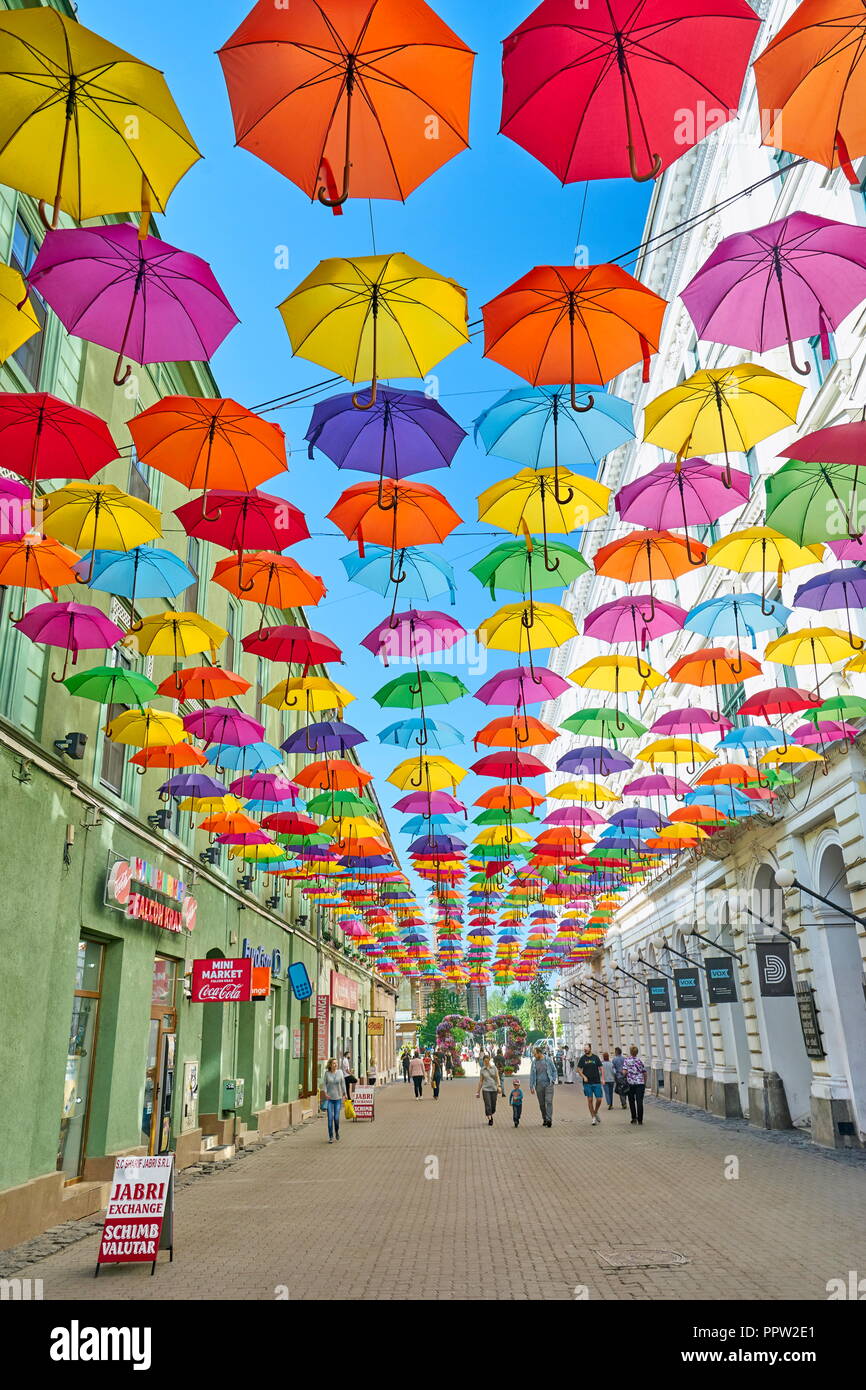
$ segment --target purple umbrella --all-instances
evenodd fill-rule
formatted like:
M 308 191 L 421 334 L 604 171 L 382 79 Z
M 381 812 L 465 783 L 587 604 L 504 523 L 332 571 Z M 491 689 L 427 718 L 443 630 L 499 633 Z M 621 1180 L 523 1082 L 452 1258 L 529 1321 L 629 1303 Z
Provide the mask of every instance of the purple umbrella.
M 662 462 L 648 474 L 624 486 L 615 496 L 615 507 L 622 520 L 656 530 L 685 529 L 688 544 L 688 527 L 711 525 L 727 512 L 739 508 L 748 501 L 751 488 L 751 477 L 739 470 L 728 471 L 701 458 L 690 458 L 681 461 L 671 460 Z M 689 548 L 688 557 L 692 563 L 697 563 Z
M 634 765 L 633 760 L 621 752 L 609 749 L 602 744 L 579 747 L 571 750 L 561 757 L 556 764 L 557 770 L 570 773 L 589 772 L 599 776 L 607 776 L 630 769 Z
M 408 658 L 417 661 L 421 657 L 449 649 L 466 636 L 466 630 L 455 619 L 437 611 L 407 610 L 379 623 L 360 643 L 375 656 L 381 657 L 384 665 L 388 665 L 389 658 Z
M 315 406 L 306 438 L 311 460 L 317 447 L 340 468 L 378 474 L 381 483 L 385 478 L 396 479 L 449 466 L 466 433 L 435 400 L 418 391 L 380 388 L 374 408 L 361 416 L 354 406 L 352 392 L 337 395 Z M 381 485 L 378 504 L 382 505 Z
M 366 741 L 366 737 L 358 730 L 349 724 L 339 721 L 326 721 L 311 724 L 292 733 L 280 746 L 287 754 L 324 753 L 337 751 L 342 755 L 345 751 Z
M 864 645 L 863 639 L 853 633 L 851 623 L 851 608 L 866 609 L 866 571 L 856 566 L 824 572 L 800 585 L 794 594 L 794 607 L 805 607 L 816 611 L 845 610 L 849 641 L 855 648 L 862 649 Z
M 779 221 L 723 239 L 681 294 L 700 338 L 761 353 L 787 343 L 792 368 L 803 376 L 809 373 L 811 366 L 799 367 L 794 354 L 793 342 L 819 335 L 825 360 L 830 357 L 828 333 L 866 298 L 866 229 L 801 212 L 796 212 Z
M 235 796 L 251 800 L 278 802 L 286 800 L 297 801 L 300 791 L 296 784 L 278 774 L 267 772 L 244 775 L 232 782 L 229 789 Z
M 227 796 L 227 790 L 223 784 L 205 774 L 199 773 L 179 773 L 168 779 L 159 789 L 160 799 L 167 800 L 172 797 L 179 798 L 206 798 Z
M 68 331 L 119 354 L 113 380 L 121 386 L 131 374 L 131 366 L 120 376 L 124 354 L 140 363 L 208 360 L 238 320 L 206 261 L 151 236 L 139 241 L 136 225 L 125 223 L 108 226 L 48 231 L 27 280 L 54 310 Z
M 651 640 L 681 630 L 688 611 L 675 604 L 656 599 L 650 594 L 631 594 L 615 599 L 596 608 L 586 616 L 583 635 L 613 644 L 634 642 L 636 649 L 637 672 L 642 678 L 650 678 L 653 668 L 640 660 L 640 650 L 646 647 Z
M 529 704 L 537 703 L 556 698 L 571 688 L 569 682 L 548 668 L 535 666 L 533 672 L 527 667 L 512 668 L 498 672 L 474 693 L 474 697 L 486 704 L 500 704 L 522 708 Z
M 671 823 L 668 818 L 646 809 L 638 807 L 630 807 L 612 813 L 608 818 L 608 824 L 619 827 L 650 828 Z
M 733 726 L 729 719 L 716 717 L 709 711 L 701 707 L 682 707 L 662 715 L 650 726 L 652 733 L 669 736 L 687 736 L 694 740 L 695 732 L 712 731 L 728 732 Z
M 466 806 L 450 794 L 443 791 L 421 791 L 408 794 L 398 800 L 395 804 L 395 809 L 402 812 L 427 814 L 450 814 L 458 812 L 466 813 Z
M 622 795 L 645 796 L 673 796 L 679 799 L 687 794 L 692 790 L 689 784 L 680 779 L 670 775 L 662 774 L 651 774 L 630 781 L 622 787 Z
M 49 602 L 35 606 L 13 624 L 18 630 L 35 642 L 65 649 L 64 665 L 61 675 L 51 674 L 52 681 L 60 683 L 65 679 L 70 655 L 74 666 L 81 650 L 105 650 L 123 639 L 126 635 L 123 629 L 114 623 L 98 608 L 71 602 Z
M 419 853 L 425 854 L 429 852 L 450 854 L 466 848 L 466 842 L 456 837 L 444 835 L 422 835 L 414 840 L 409 846 L 408 852 L 412 854 Z
M 582 827 L 599 825 L 605 823 L 604 818 L 587 806 L 570 806 L 558 808 L 544 817 L 544 823 L 552 825 L 568 825 Z
M 183 723 L 185 731 L 204 740 L 206 744 L 229 744 L 236 747 L 243 747 L 263 740 L 265 731 L 263 725 L 249 716 L 228 706 L 213 705 L 205 709 L 196 711 L 183 717 Z

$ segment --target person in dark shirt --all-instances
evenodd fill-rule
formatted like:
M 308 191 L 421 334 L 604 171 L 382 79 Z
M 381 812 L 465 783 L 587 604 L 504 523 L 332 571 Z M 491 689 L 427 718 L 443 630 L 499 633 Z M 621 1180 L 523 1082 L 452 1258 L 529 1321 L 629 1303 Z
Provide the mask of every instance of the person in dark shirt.
M 602 1061 L 592 1050 L 591 1044 L 587 1043 L 577 1065 L 577 1069 L 583 1083 L 584 1093 L 586 1097 L 592 1125 L 600 1124 L 599 1112 L 603 1097 L 602 1074 Z

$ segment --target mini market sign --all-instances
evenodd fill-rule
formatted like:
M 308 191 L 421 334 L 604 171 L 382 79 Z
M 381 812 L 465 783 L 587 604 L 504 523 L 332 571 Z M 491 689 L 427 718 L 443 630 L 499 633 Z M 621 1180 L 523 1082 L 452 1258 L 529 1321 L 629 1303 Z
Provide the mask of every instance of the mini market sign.
M 151 923 L 161 929 L 177 933 L 192 932 L 196 924 L 197 901 L 186 889 L 184 882 L 138 857 L 127 859 L 115 858 L 110 862 L 106 881 L 105 896 L 106 905 L 121 911 L 129 918 Z

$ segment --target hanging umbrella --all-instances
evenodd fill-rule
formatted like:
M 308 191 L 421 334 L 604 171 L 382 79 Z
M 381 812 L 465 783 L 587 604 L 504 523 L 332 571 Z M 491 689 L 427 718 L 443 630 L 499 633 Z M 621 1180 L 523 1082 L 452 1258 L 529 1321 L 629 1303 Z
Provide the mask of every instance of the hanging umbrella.
M 128 422 L 139 460 L 190 488 L 206 492 L 209 487 L 247 491 L 287 469 L 285 434 L 278 424 L 266 421 L 231 399 L 170 396 L 163 398 Z
M 305 710 L 308 722 L 312 712 L 336 710 L 342 712 L 346 705 L 354 700 L 354 695 L 341 685 L 325 677 L 304 676 L 290 678 L 281 682 L 263 697 L 263 703 L 278 709 Z
M 595 481 L 561 469 L 557 478 L 551 469 L 525 470 L 492 486 L 478 496 L 478 518 L 528 539 L 535 533 L 542 532 L 543 558 L 544 568 L 550 573 L 559 572 L 560 558 L 552 559 L 548 544 L 548 533 L 567 535 L 606 513 L 610 498 L 610 489 Z M 563 495 L 558 490 L 558 484 L 566 487 Z
M 598 737 L 615 745 L 618 737 L 639 737 L 647 732 L 647 726 L 623 711 L 614 712 L 606 708 L 584 707 L 567 718 L 561 725 L 562 730 L 575 733 L 583 737 Z
M 671 765 L 675 780 L 679 769 L 684 764 L 687 775 L 693 775 L 698 764 L 711 761 L 715 756 L 714 751 L 695 739 L 695 729 L 687 728 L 688 737 L 671 737 L 656 739 L 637 753 L 638 759 L 649 764 L 655 772 L 659 766 Z
M 293 754 L 319 753 L 337 751 L 342 757 L 346 750 L 354 747 L 366 741 L 366 736 L 354 727 L 340 721 L 327 721 L 308 725 L 292 733 L 280 746 L 286 753 Z
M 866 446 L 866 422 L 862 419 L 825 427 L 809 433 L 779 452 L 781 457 L 793 459 L 806 463 L 818 463 L 858 465 L 862 463 Z
M 864 97 L 861 57 L 866 30 L 863 13 L 845 0 L 803 0 L 754 62 L 759 108 L 770 117 L 762 122 L 762 143 L 784 149 L 830 168 L 841 167 L 852 185 L 861 185 L 851 161 L 866 152 L 866 132 L 863 121 Z
M 158 688 L 160 694 L 184 703 L 194 700 L 202 701 L 215 700 L 243 694 L 250 688 L 250 682 L 236 674 L 216 666 L 201 666 L 176 671 L 164 680 Z
M 231 743 L 215 743 L 208 747 L 208 761 L 214 764 L 216 770 L 228 769 L 245 775 L 259 773 L 281 765 L 283 758 L 282 751 L 266 741 L 257 741 L 238 745 Z
M 386 668 L 390 659 L 407 659 L 414 660 L 448 650 L 467 636 L 466 631 L 459 622 L 439 612 L 410 609 L 378 624 L 361 642 L 362 646 L 382 660 Z
M 273 550 L 281 551 L 298 542 L 310 538 L 303 513 L 286 499 L 256 490 L 215 489 L 174 509 L 188 535 L 212 542 L 236 553 L 238 562 L 238 587 L 243 595 L 252 591 L 243 583 L 243 557 L 245 551 Z
M 479 743 L 489 746 L 511 747 L 516 748 L 520 746 L 528 747 L 549 744 L 559 739 L 559 730 L 531 716 L 520 717 L 515 714 L 494 719 L 477 732 L 473 741 L 476 749 Z
M 741 507 L 749 500 L 751 489 L 751 476 L 740 471 L 731 471 L 728 479 L 723 469 L 699 458 L 663 461 L 649 473 L 624 486 L 615 496 L 615 506 L 621 520 L 660 530 L 671 527 L 685 529 L 687 542 L 689 526 L 710 526 L 726 513 Z
M 154 745 L 166 745 L 183 741 L 186 736 L 182 720 L 177 715 L 148 707 L 143 710 L 128 710 L 119 714 L 106 725 L 105 732 L 112 741 L 134 747 L 145 748 Z
M 78 565 L 78 573 L 90 588 L 129 599 L 130 610 L 134 611 L 136 598 L 174 598 L 195 583 L 197 577 L 173 552 L 148 545 L 135 547 L 127 552 L 108 550 L 91 551 L 83 555 Z
M 128 552 L 159 537 L 161 533 L 161 516 L 156 508 L 108 484 L 78 483 L 61 487 L 42 498 L 42 529 L 49 535 L 79 552 L 109 550 Z M 91 573 L 83 581 L 89 582 L 96 559 L 91 555 Z
M 378 734 L 378 742 L 406 748 L 421 745 L 426 735 L 426 741 L 423 745 L 434 751 L 465 742 L 464 734 L 448 723 L 424 719 L 405 719 L 388 726 Z
M 26 11 L 1 14 L 0 25 L 0 180 L 40 201 L 42 221 L 50 225 L 45 203 L 53 203 L 52 225 L 56 227 L 61 209 L 79 223 L 108 214 L 130 213 L 141 207 L 144 228 L 152 205 L 163 212 L 174 186 L 201 156 L 171 96 L 162 73 L 50 7 Z
M 862 610 L 866 605 L 866 571 L 857 566 L 829 571 L 825 571 L 798 587 L 794 597 L 794 607 L 805 608 L 820 612 L 829 610 L 844 611 L 847 625 L 847 641 L 856 651 L 864 647 L 863 638 L 855 636 L 852 626 L 851 609 Z
M 235 796 L 250 798 L 263 804 L 274 805 L 290 799 L 294 804 L 298 799 L 299 789 L 293 782 L 277 774 L 268 772 L 264 773 L 246 774 L 231 783 L 230 790 Z
M 77 583 L 76 564 L 79 558 L 77 553 L 63 546 L 58 541 L 30 532 L 17 539 L 0 542 L 0 588 L 12 587 L 47 591 L 51 598 L 55 601 L 57 587 Z M 10 614 L 11 621 L 17 620 Z
M 582 574 L 589 571 L 589 566 L 579 551 L 562 542 L 547 541 L 547 557 L 555 561 L 555 579 L 549 578 L 541 557 L 535 548 L 531 537 L 524 536 L 521 540 L 503 542 L 470 568 L 470 572 L 489 589 L 492 599 L 496 599 L 496 588 L 517 592 L 532 600 L 535 591 L 562 587 L 570 584 Z
M 305 677 L 312 665 L 343 661 L 342 652 L 329 638 L 306 627 L 285 624 L 263 628 L 242 638 L 242 647 L 247 653 L 288 664 L 283 698 L 287 708 L 292 706 L 288 703 L 293 692 L 288 667 L 293 664 L 301 665 Z
M 631 404 L 605 391 L 576 386 L 577 410 L 571 410 L 569 388 L 558 386 L 541 386 L 536 388 L 523 387 L 509 391 L 474 422 L 475 439 L 487 452 L 533 468 L 559 468 L 561 457 L 572 468 L 593 469 L 606 454 L 635 436 Z
M 747 636 L 753 649 L 757 646 L 757 633 L 784 627 L 792 612 L 778 602 L 768 602 L 763 596 L 749 593 L 722 595 L 705 601 L 688 612 L 683 625 L 686 631 L 697 633 L 707 638 L 734 637 L 737 648 Z
M 864 524 L 863 481 L 859 465 L 833 464 L 790 460 L 765 479 L 767 523 L 802 545 L 822 542 L 847 534 L 851 539 L 861 534 Z
M 652 669 L 640 660 L 640 653 L 653 640 L 680 630 L 686 617 L 686 611 L 677 605 L 656 600 L 653 596 L 638 594 L 612 600 L 587 613 L 584 625 L 584 636 L 592 637 L 610 644 L 634 643 L 639 675 L 644 667 L 644 675 Z
M 646 668 L 637 658 L 621 655 L 593 657 L 571 673 L 569 679 L 583 688 L 605 691 L 614 695 L 614 726 L 621 737 L 627 726 L 622 721 L 619 706 L 620 694 L 630 691 L 638 691 L 642 694 L 647 690 L 652 689 L 663 683 L 664 677 L 652 668 Z
M 503 704 L 514 708 L 516 716 L 522 719 L 521 731 L 524 737 L 518 736 L 518 742 L 524 742 L 528 729 L 526 714 L 527 705 L 555 699 L 569 689 L 569 683 L 556 673 L 545 668 L 536 666 L 531 670 L 521 666 L 496 673 L 474 693 L 474 697 L 486 704 Z
M 61 478 L 87 481 L 102 468 L 117 457 L 118 452 L 107 425 L 101 418 L 91 412 L 69 404 L 47 393 L 0 392 L 0 443 L 5 467 L 12 470 L 31 485 L 31 499 L 35 497 L 36 482 Z
M 171 656 L 175 664 L 183 657 L 209 651 L 214 657 L 217 649 L 228 635 L 226 630 L 195 612 L 177 612 L 169 610 L 143 619 L 131 628 L 139 652 L 145 655 Z
M 122 386 L 131 374 L 131 365 L 120 375 L 124 356 L 141 363 L 208 360 L 238 321 L 206 261 L 151 236 L 139 241 L 135 226 L 124 223 L 48 232 L 28 276 L 28 284 L 44 298 L 69 332 L 117 353 L 114 382 Z
M 208 760 L 202 752 L 189 743 L 178 743 L 169 745 L 160 745 L 141 750 L 129 759 L 132 764 L 145 770 L 160 768 L 168 769 L 174 772 L 177 768 L 206 766 Z
M 647 615 L 649 621 L 654 617 L 656 601 L 653 588 L 656 581 L 675 580 L 695 567 L 699 567 L 705 563 L 707 552 L 706 546 L 682 538 L 666 531 L 643 530 L 630 533 L 598 549 L 593 560 L 596 571 L 599 575 L 618 579 L 628 584 L 647 582 L 650 587 Z
M 362 403 L 357 393 L 353 399 L 357 409 L 371 409 L 376 403 L 379 377 L 424 377 L 441 359 L 469 340 L 466 292 L 456 283 L 401 253 L 353 258 L 336 258 L 322 261 L 279 307 L 294 353 L 354 382 L 371 381 L 370 397 Z
M 807 691 L 794 687 L 773 687 L 767 690 L 757 692 L 743 701 L 739 707 L 738 714 L 743 717 L 757 716 L 771 724 L 774 717 L 779 720 L 780 728 L 784 742 L 785 734 L 783 718 L 785 714 L 818 708 L 822 702 L 821 697 L 812 696 Z
M 401 577 L 399 590 L 395 585 L 394 603 L 395 609 L 398 592 L 407 600 L 429 600 L 445 592 L 449 592 L 451 607 L 456 603 L 456 588 L 453 567 L 442 559 L 431 557 L 418 548 L 410 547 L 398 551 L 395 565 L 390 547 L 366 546 L 364 555 L 352 554 L 340 558 L 350 580 L 374 592 L 385 595 L 394 582 L 391 576 L 395 572 Z
M 500 778 L 513 778 L 519 781 L 525 778 L 547 775 L 550 771 L 548 765 L 528 753 L 507 750 L 487 755 L 473 763 L 470 768 L 477 776 Z
M 797 211 L 771 224 L 724 238 L 680 294 L 701 339 L 762 353 L 786 343 L 792 368 L 801 375 L 809 375 L 811 365 L 798 366 L 793 342 L 819 336 L 825 360 L 830 358 L 829 335 L 866 297 L 866 229 Z
M 558 605 L 534 602 L 506 605 L 481 623 L 476 632 L 477 639 L 488 648 L 520 654 L 525 651 L 530 672 L 534 670 L 533 651 L 559 646 L 579 635 L 571 613 Z
M 604 384 L 640 360 L 647 380 L 651 353 L 657 351 L 666 302 L 618 265 L 590 266 L 538 266 L 482 307 L 486 355 L 535 385 L 567 384 L 571 409 L 587 411 L 595 405 L 592 393 L 581 407 L 577 397 L 578 383 Z
M 41 326 L 27 294 L 27 287 L 20 273 L 11 266 L 0 263 L 0 362 L 5 361 L 36 333 L 41 331 Z
M 359 555 L 363 557 L 367 542 L 389 547 L 391 556 L 389 574 L 390 583 L 399 585 L 403 571 L 398 566 L 400 552 L 417 545 L 442 543 L 462 521 L 443 495 L 429 485 L 388 480 L 382 485 L 371 483 L 358 483 L 344 491 L 327 516 L 349 540 L 357 540 Z
M 265 734 L 264 726 L 250 716 L 230 706 L 213 705 L 183 716 L 183 727 L 187 734 L 202 739 L 206 745 L 223 744 L 242 746 L 261 741 Z
M 405 199 L 424 180 L 468 145 L 469 102 L 474 54 L 423 0 L 407 8 L 403 0 L 373 0 L 363 8 L 308 0 L 275 7 L 271 0 L 260 0 L 218 52 L 231 102 L 237 144 L 258 156 L 326 206 L 338 209 L 350 197 Z
M 264 624 L 265 612 L 268 606 L 285 610 L 309 605 L 314 607 L 325 597 L 327 590 L 322 579 L 312 574 L 291 557 L 268 551 L 253 551 L 226 558 L 218 562 L 212 574 L 213 581 L 229 592 L 244 600 L 261 604 L 260 622 Z M 248 583 L 243 582 L 245 573 Z
M 730 534 L 713 544 L 707 552 L 707 563 L 739 573 L 774 574 L 780 588 L 785 574 L 795 568 L 814 565 L 821 559 L 822 546 L 803 547 L 774 529 L 767 527 L 750 527 Z M 765 594 L 762 599 L 761 611 L 768 618 L 773 610 L 768 607 L 768 601 Z
M 63 603 L 51 602 L 37 605 L 24 614 L 15 624 L 16 628 L 34 642 L 64 649 L 64 663 L 61 675 L 52 674 L 51 679 L 59 684 L 65 679 L 70 656 L 74 665 L 81 650 L 106 650 L 124 638 L 125 632 L 97 608 L 70 602 Z
M 680 384 L 666 391 L 646 405 L 644 440 L 671 449 L 682 459 L 689 454 L 725 453 L 725 483 L 732 485 L 729 452 L 745 452 L 770 435 L 795 423 L 804 388 L 768 369 L 751 363 L 697 371 Z
M 759 674 L 762 668 L 759 662 L 739 651 L 732 652 L 722 647 L 701 649 L 687 654 L 672 665 L 668 672 L 668 679 L 684 684 L 702 687 L 712 685 L 716 702 L 715 717 L 719 719 L 720 711 L 719 687 L 741 683 Z
M 846 634 L 826 627 L 811 627 L 799 631 L 784 633 L 767 644 L 764 655 L 765 659 L 787 667 L 811 666 L 814 672 L 816 684 L 816 693 L 820 689 L 821 679 L 818 672 L 818 665 L 831 665 L 848 660 L 863 646 L 862 640 L 855 646 Z
M 569 0 L 545 0 L 504 42 L 502 132 L 536 157 L 563 182 L 629 176 L 639 182 L 653 178 L 710 132 L 697 120 L 685 124 L 682 117 L 710 109 L 714 128 L 735 113 L 759 20 L 745 0 L 713 0 L 708 4 L 648 0 L 635 8 L 624 0 L 612 0 L 604 6 L 577 9 Z
M 146 701 L 157 693 L 157 685 L 151 680 L 142 674 L 127 670 L 120 666 L 102 666 L 79 672 L 67 677 L 64 683 L 71 694 L 77 697 L 94 701 L 99 704 L 137 706 L 141 709 Z

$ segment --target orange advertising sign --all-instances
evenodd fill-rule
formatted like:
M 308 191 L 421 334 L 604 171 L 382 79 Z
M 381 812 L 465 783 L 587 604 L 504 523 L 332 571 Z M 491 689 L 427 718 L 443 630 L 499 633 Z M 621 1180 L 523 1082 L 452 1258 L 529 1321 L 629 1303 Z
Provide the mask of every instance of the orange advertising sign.
M 269 995 L 271 986 L 271 968 L 267 966 L 258 967 L 253 965 L 252 972 L 252 999 L 265 998 Z

